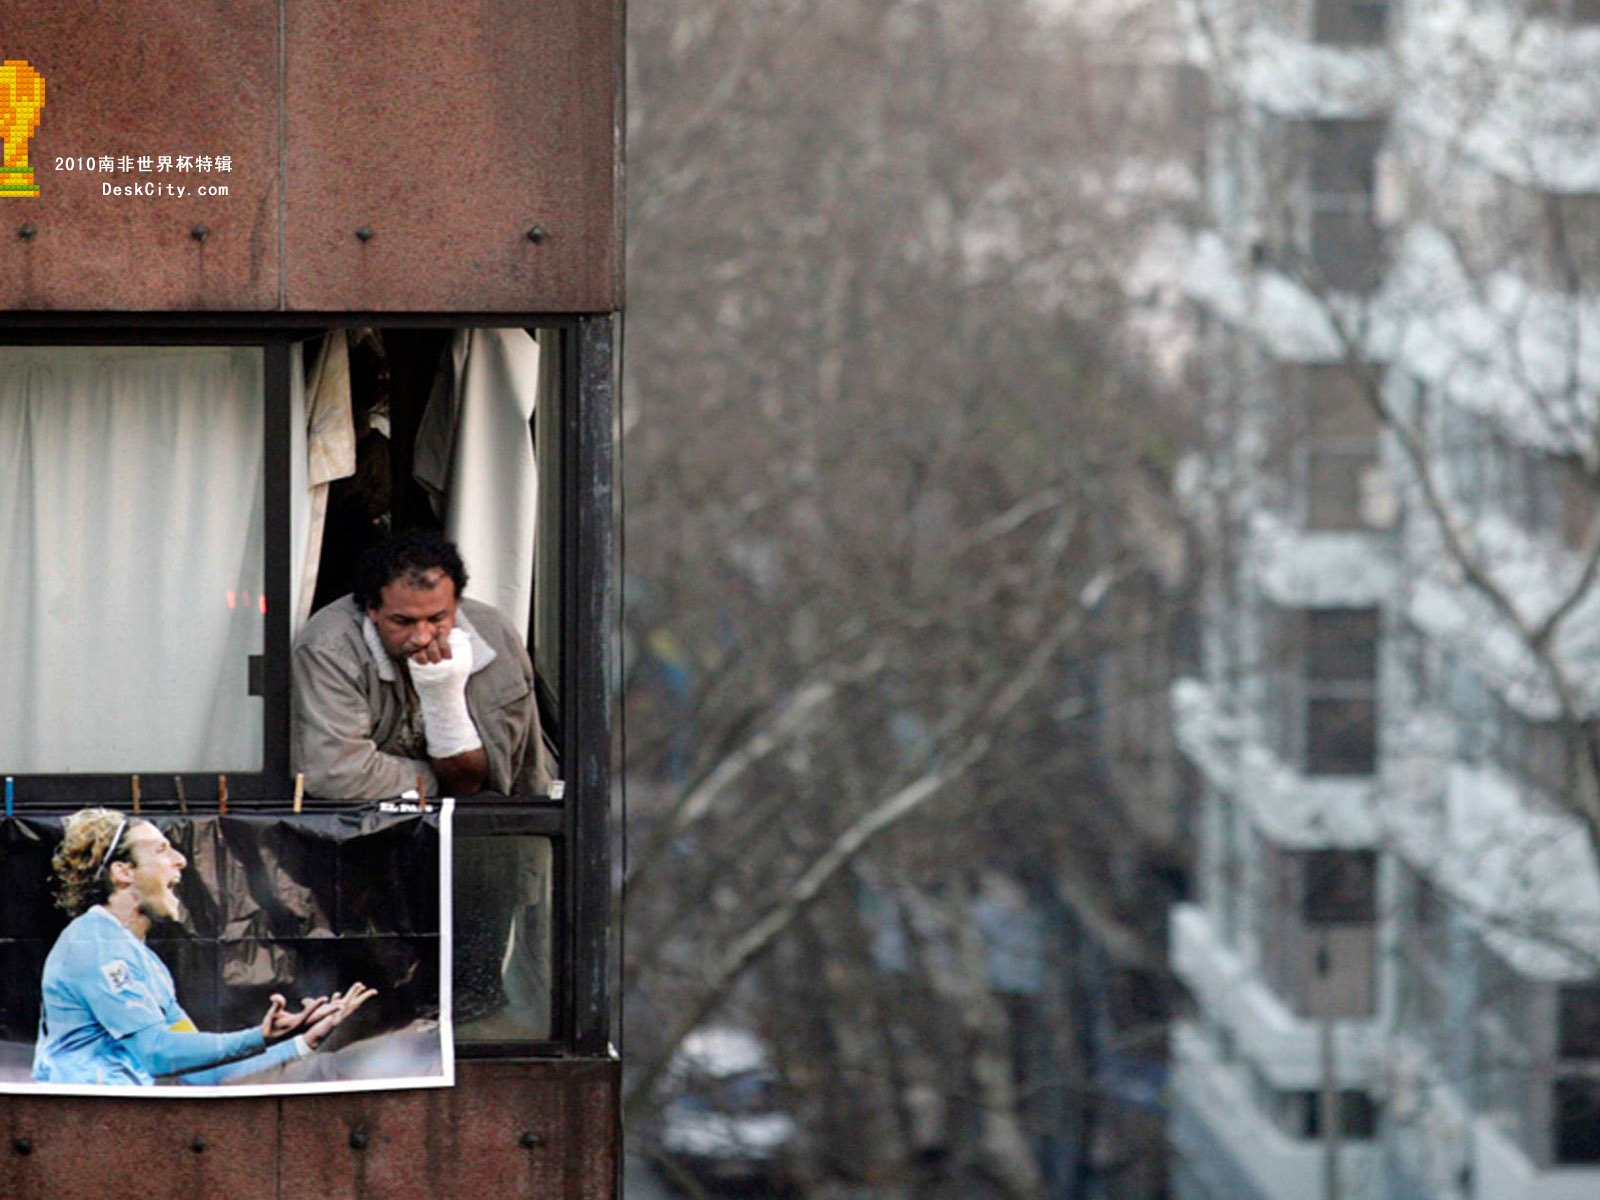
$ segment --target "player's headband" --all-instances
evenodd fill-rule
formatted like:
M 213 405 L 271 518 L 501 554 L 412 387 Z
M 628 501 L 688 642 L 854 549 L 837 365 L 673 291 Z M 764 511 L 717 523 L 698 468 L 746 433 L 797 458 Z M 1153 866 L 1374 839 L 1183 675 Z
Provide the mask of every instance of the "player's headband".
M 112 859 L 117 850 L 122 835 L 128 823 L 127 818 L 123 818 L 120 822 L 96 871 L 96 876 L 105 874 Z

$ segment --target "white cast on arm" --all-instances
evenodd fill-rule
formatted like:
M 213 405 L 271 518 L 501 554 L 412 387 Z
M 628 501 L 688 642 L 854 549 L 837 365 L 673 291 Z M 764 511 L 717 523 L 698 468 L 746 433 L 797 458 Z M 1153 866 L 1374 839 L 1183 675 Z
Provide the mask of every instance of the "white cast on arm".
M 455 627 L 449 634 L 451 657 L 436 663 L 419 663 L 408 658 L 407 665 L 421 708 L 429 756 L 434 759 L 447 759 L 482 747 L 482 741 L 468 711 L 465 692 L 472 665 L 471 641 L 461 629 Z

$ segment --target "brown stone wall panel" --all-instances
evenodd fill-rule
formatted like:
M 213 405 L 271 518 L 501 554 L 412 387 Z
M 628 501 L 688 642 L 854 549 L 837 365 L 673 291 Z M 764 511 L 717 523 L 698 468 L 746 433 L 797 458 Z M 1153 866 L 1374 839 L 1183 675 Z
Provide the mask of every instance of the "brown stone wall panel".
M 459 1063 L 456 1088 L 207 1100 L 174 1100 L 7 1096 L 0 1106 L 0 1198 L 110 1196 L 133 1185 L 143 1200 L 193 1200 L 216 1196 L 237 1200 L 445 1200 L 456 1196 L 476 1200 L 612 1200 L 620 1157 L 619 1065 L 612 1061 L 568 1061 L 527 1063 Z
M 574 1141 L 576 1162 L 568 1174 L 576 1176 L 569 1194 L 588 1200 L 612 1200 L 615 1195 L 615 1170 L 620 1159 L 621 1133 L 618 1083 L 609 1072 L 597 1069 L 585 1077 L 574 1077 L 571 1085 L 574 1092 L 572 1128 L 587 1132 Z
M 278 1101 L 272 1098 L 245 1098 L 212 1103 L 190 1100 L 136 1100 L 6 1096 L 0 1126 L 8 1134 L 0 1156 L 0 1196 L 17 1200 L 113 1196 L 135 1190 L 146 1200 L 199 1200 L 203 1197 L 227 1197 L 231 1200 L 266 1200 L 277 1196 L 276 1128 Z M 16 1151 L 21 1138 L 28 1153 Z
M 54 0 L 50 3 L 6 4 L 0 30 L 0 57 L 27 60 L 45 78 L 46 103 L 27 155 L 41 193 L 37 198 L 0 198 L 0 309 L 268 309 L 277 305 L 277 4 L 271 0 L 141 0 L 136 5 Z M 57 171 L 56 157 L 161 155 L 230 156 L 231 174 Z M 102 184 L 170 183 L 191 188 L 188 197 L 129 198 L 103 195 Z M 202 182 L 228 185 L 228 197 L 200 198 L 192 190 Z M 190 236 L 197 224 L 210 230 L 203 243 Z M 36 230 L 30 239 L 18 235 L 25 223 Z
M 287 298 L 292 310 L 609 311 L 619 302 L 620 254 L 616 188 L 615 88 L 620 67 L 620 0 L 469 0 L 451 7 L 423 0 L 299 0 L 287 7 Z M 536 224 L 549 233 L 539 244 L 526 237 Z
M 282 1109 L 281 1195 L 380 1200 L 445 1197 L 545 1200 L 552 1197 L 609 1198 L 614 1195 L 618 1080 L 614 1064 L 559 1063 L 539 1064 L 462 1063 L 454 1089 L 287 1098 Z M 579 1119 L 593 1110 L 611 1114 L 592 1126 Z M 595 1096 L 577 1110 L 573 1096 Z M 360 1134 L 361 1147 L 352 1146 L 352 1134 Z

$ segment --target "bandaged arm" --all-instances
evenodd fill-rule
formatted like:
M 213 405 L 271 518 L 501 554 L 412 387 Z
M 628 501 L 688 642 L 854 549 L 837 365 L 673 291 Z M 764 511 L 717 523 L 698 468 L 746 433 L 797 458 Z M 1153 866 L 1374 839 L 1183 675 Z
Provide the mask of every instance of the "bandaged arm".
M 488 776 L 488 758 L 479 732 L 473 721 L 465 697 L 473 663 L 472 645 L 467 634 L 457 627 L 449 634 L 450 657 L 429 663 L 408 659 L 406 663 L 421 711 L 428 754 L 444 795 L 469 796 L 481 791 Z
M 408 659 L 406 664 L 419 701 L 430 759 L 438 760 L 449 759 L 482 748 L 482 740 L 469 712 L 466 699 L 466 686 L 471 674 L 473 659 L 470 639 L 461 628 L 453 628 L 449 635 L 450 657 L 429 664 Z

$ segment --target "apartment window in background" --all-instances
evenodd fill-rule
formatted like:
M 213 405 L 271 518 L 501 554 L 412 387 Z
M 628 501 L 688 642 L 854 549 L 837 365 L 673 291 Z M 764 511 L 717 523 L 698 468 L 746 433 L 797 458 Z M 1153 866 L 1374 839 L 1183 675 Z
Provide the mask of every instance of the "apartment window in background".
M 1600 193 L 1544 193 L 1543 198 L 1543 247 L 1546 271 L 1552 284 L 1558 288 L 1592 286 L 1600 282 Z
M 1262 964 L 1264 979 L 1298 1016 L 1317 1019 L 1360 1019 L 1373 1015 L 1375 974 L 1377 855 L 1371 850 L 1292 850 L 1263 842 Z
M 1291 364 L 1281 368 L 1280 387 L 1291 424 L 1286 433 L 1288 467 L 1298 515 L 1305 530 L 1321 532 L 1364 530 L 1383 525 L 1378 454 L 1379 420 L 1365 393 L 1366 383 L 1356 369 L 1340 364 Z
M 1530 15 L 1563 21 L 1573 24 L 1589 24 L 1600 23 L 1600 0 L 1530 0 Z
M 1388 4 L 1385 0 L 1316 0 L 1314 7 L 1314 39 L 1319 43 L 1328 44 L 1370 46 L 1382 44 L 1386 41 Z
M 1364 292 L 1377 285 L 1381 264 L 1380 239 L 1373 217 L 1377 156 L 1386 136 L 1386 123 L 1380 120 L 1315 120 L 1307 123 L 1306 145 L 1309 156 L 1309 250 L 1312 263 L 1324 284 L 1335 289 Z
M 1588 984 L 1563 986 L 1558 991 L 1557 1076 L 1553 1083 L 1553 1151 L 1556 1162 L 1566 1164 L 1600 1164 L 1600 986 Z
M 1307 610 L 1305 614 L 1304 709 L 1305 716 L 1304 753 L 1305 774 L 1315 776 L 1372 775 L 1376 765 L 1378 611 L 1370 609 Z
M 1348 609 L 1288 609 L 1269 606 L 1265 611 L 1263 697 L 1269 740 L 1281 760 L 1308 776 L 1370 776 L 1375 769 L 1377 749 L 1377 685 L 1378 611 L 1374 608 Z

